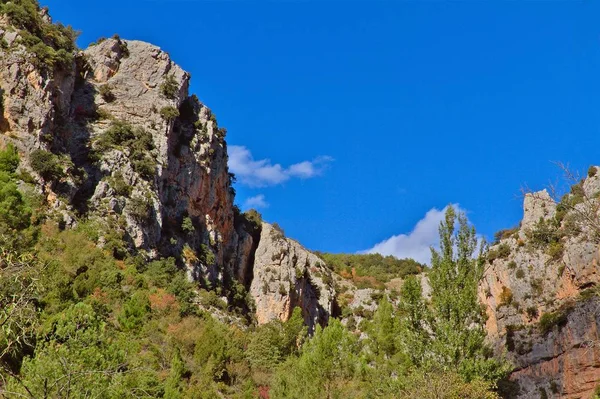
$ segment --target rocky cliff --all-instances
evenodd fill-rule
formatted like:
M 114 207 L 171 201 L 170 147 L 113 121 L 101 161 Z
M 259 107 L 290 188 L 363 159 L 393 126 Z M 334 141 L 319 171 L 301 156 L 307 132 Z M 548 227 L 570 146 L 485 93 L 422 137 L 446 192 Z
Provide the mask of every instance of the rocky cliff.
M 112 251 L 117 257 L 134 254 L 150 259 L 162 256 L 175 256 L 187 270 L 189 278 L 207 287 L 223 287 L 225 292 L 236 282 L 252 292 L 259 322 L 288 318 L 294 306 L 301 306 L 309 325 L 326 322 L 332 310 L 332 289 L 322 282 L 323 266 L 316 257 L 291 240 L 273 235 L 270 225 L 254 226 L 234 205 L 235 192 L 227 165 L 226 130 L 218 126 L 215 116 L 196 96 L 188 93 L 190 75 L 173 62 L 167 53 L 148 43 L 113 38 L 104 39 L 73 55 L 40 37 L 35 39 L 39 47 L 29 45 L 30 32 L 0 17 L 0 131 L 1 145 L 14 144 L 20 151 L 22 184 L 35 190 L 62 227 L 67 228 L 83 223 L 95 223 L 99 230 L 98 245 Z M 52 55 L 62 55 L 60 64 L 41 63 L 41 49 Z M 41 27 L 53 26 L 47 13 L 42 10 Z
M 481 301 L 486 305 L 488 334 L 499 355 L 505 355 L 517 368 L 510 378 L 520 392 L 513 397 L 536 398 L 543 390 L 549 397 L 590 398 L 600 379 L 600 361 L 597 350 L 598 337 L 597 286 L 599 279 L 598 263 L 600 259 L 597 224 L 600 181 L 593 167 L 588 178 L 578 183 L 559 201 L 553 200 L 547 191 L 527 194 L 524 199 L 524 215 L 520 227 L 502 232 L 498 243 L 491 247 L 486 271 L 479 292 Z

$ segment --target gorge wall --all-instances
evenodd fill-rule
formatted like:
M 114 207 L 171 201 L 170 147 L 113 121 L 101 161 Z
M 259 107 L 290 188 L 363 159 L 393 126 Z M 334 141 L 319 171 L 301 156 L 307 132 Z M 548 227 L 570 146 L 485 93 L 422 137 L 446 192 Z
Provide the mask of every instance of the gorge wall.
M 20 169 L 23 188 L 36 191 L 62 227 L 69 228 L 83 222 L 95 222 L 102 231 L 97 244 L 121 256 L 134 252 L 148 259 L 164 256 L 175 256 L 187 270 L 189 278 L 209 287 L 222 286 L 226 290 L 236 283 L 244 285 L 252 294 L 259 322 L 265 322 L 275 318 L 286 320 L 294 306 L 301 306 L 308 324 L 325 323 L 332 310 L 333 289 L 322 282 L 323 268 L 316 257 L 291 240 L 270 238 L 271 226 L 247 219 L 234 205 L 235 192 L 227 165 L 226 130 L 218 126 L 215 116 L 196 96 L 188 93 L 190 75 L 173 62 L 167 53 L 148 43 L 113 38 L 103 40 L 76 54 L 72 60 L 54 68 L 39 62 L 38 55 L 24 44 L 23 36 L 28 34 L 12 26 L 7 18 L 2 17 L 0 23 L 0 81 L 1 106 L 0 145 L 15 144 L 22 158 Z M 277 282 L 268 279 L 258 290 L 257 278 L 263 278 L 265 266 L 277 273 Z M 116 235 L 128 243 L 126 248 L 116 246 L 111 238 Z M 274 309 L 275 303 L 286 302 L 285 309 Z M 41 10 L 46 24 L 51 24 L 50 16 Z M 279 253 L 281 257 L 276 263 L 274 253 Z M 296 274 L 296 265 L 303 274 Z
M 570 192 L 557 202 L 545 191 L 527 194 L 524 200 L 524 216 L 519 228 L 505 231 L 498 243 L 491 247 L 487 268 L 479 292 L 480 299 L 485 305 L 488 316 L 487 331 L 498 355 L 507 357 L 515 367 L 510 379 L 515 384 L 512 397 L 527 398 L 538 397 L 591 398 L 600 381 L 599 322 L 599 303 L 596 287 L 600 279 L 598 265 L 600 258 L 597 226 L 600 179 L 594 166 L 586 179 L 574 185 Z

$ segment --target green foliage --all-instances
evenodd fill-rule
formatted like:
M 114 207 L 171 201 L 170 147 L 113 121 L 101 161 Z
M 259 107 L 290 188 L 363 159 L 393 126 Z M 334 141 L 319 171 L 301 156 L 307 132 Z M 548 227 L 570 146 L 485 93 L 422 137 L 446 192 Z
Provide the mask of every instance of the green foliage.
M 45 69 L 57 67 L 62 68 L 73 63 L 73 54 L 76 48 L 75 41 L 78 34 L 69 26 L 65 27 L 61 24 L 48 23 L 42 18 L 39 5 L 37 0 L 28 0 L 10 1 L 2 0 L 0 4 L 0 15 L 6 15 L 12 25 L 20 30 L 21 42 L 34 57 L 29 60 L 39 68 Z
M 510 247 L 507 243 L 503 243 L 497 246 L 497 248 L 489 250 L 488 253 L 487 258 L 490 263 L 494 261 L 496 259 L 502 259 L 506 258 L 510 255 L 511 251 Z
M 10 240 L 11 236 L 15 234 L 15 232 L 26 229 L 30 225 L 32 213 L 31 209 L 26 202 L 23 196 L 19 191 L 16 184 L 6 172 L 0 172 L 0 235 L 7 235 L 6 239 Z M 0 240 L 1 242 L 6 240 Z
M 154 150 L 154 145 L 152 135 L 144 129 L 139 127 L 135 128 L 123 121 L 115 120 L 96 142 L 96 146 L 99 151 L 106 151 L 112 149 L 129 150 L 129 158 L 133 166 L 134 170 L 147 180 L 153 179 L 156 172 L 156 163 L 152 155 L 152 150 Z
M 179 117 L 180 114 L 177 108 L 170 106 L 166 106 L 162 108 L 159 112 L 162 118 L 167 121 L 171 121 L 178 117 Z
M 525 273 L 523 269 L 521 268 L 519 268 L 516 272 L 516 277 L 519 279 L 521 279 L 525 277 Z
M 190 234 L 195 232 L 195 228 L 192 219 L 189 217 L 185 217 L 183 220 L 181 228 L 185 233 Z
M 162 95 L 168 99 L 175 99 L 178 93 L 179 86 L 174 76 L 171 74 L 166 77 L 164 81 L 160 86 L 160 91 Z
M 494 234 L 495 243 L 499 243 L 502 240 L 508 239 L 518 233 L 519 229 L 519 227 L 518 226 L 510 229 L 504 229 L 500 230 Z
M 121 171 L 116 171 L 113 176 L 108 178 L 107 180 L 109 184 L 115 191 L 117 195 L 126 196 L 130 196 L 133 190 L 132 186 L 127 183 L 124 179 L 124 177 Z
M 425 266 L 411 259 L 398 259 L 392 256 L 382 256 L 378 254 L 366 254 L 362 255 L 350 254 L 338 254 L 318 253 L 328 266 L 338 274 L 345 278 L 350 279 L 360 288 L 382 288 L 384 284 L 395 278 L 403 278 L 407 276 L 416 274 L 424 270 Z
M 540 330 L 543 334 L 547 334 L 555 328 L 553 327 L 561 327 L 565 325 L 567 321 L 568 311 L 561 309 L 554 312 L 545 313 L 541 316 L 539 321 L 538 326 Z
M 299 357 L 292 356 L 279 368 L 274 378 L 272 389 L 272 395 L 276 398 L 318 398 L 349 397 L 352 392 L 352 380 L 357 374 L 361 364 L 357 339 L 346 330 L 339 321 L 333 319 L 326 328 L 317 327 L 316 335 L 303 346 Z
M 146 294 L 139 291 L 134 293 L 132 297 L 127 301 L 118 317 L 118 321 L 121 327 L 126 331 L 134 331 L 140 327 L 148 316 L 150 309 L 150 303 Z
M 18 167 L 20 162 L 20 158 L 17 150 L 15 146 L 11 143 L 9 143 L 4 150 L 0 150 L 0 172 L 11 174 L 15 173 Z
M 60 179 L 65 175 L 61 163 L 60 158 L 56 155 L 48 151 L 37 149 L 30 153 L 30 164 L 33 170 L 46 180 L 54 181 Z
M 103 100 L 109 103 L 113 102 L 116 98 L 114 94 L 110 85 L 106 84 L 98 87 L 98 92 L 101 96 Z
M 246 355 L 250 363 L 253 368 L 267 372 L 273 372 L 277 366 L 289 356 L 298 353 L 298 349 L 306 337 L 307 332 L 302 318 L 301 309 L 297 307 L 294 310 L 291 318 L 287 322 L 273 321 L 258 328 L 252 335 L 248 344 Z
M 465 215 L 461 213 L 457 215 L 450 205 L 446 212 L 445 219 L 440 226 L 440 251 L 432 250 L 432 267 L 429 275 L 432 292 L 432 317 L 434 321 L 430 328 L 433 333 L 431 344 L 431 350 L 438 366 L 457 370 L 467 381 L 479 377 L 493 382 L 504 376 L 507 370 L 506 366 L 491 357 L 489 349 L 484 342 L 485 338 L 484 322 L 485 315 L 478 301 L 477 286 L 483 272 L 484 256 L 474 257 L 477 246 L 477 236 L 473 227 L 469 226 Z M 455 221 L 458 221 L 458 229 L 455 229 Z

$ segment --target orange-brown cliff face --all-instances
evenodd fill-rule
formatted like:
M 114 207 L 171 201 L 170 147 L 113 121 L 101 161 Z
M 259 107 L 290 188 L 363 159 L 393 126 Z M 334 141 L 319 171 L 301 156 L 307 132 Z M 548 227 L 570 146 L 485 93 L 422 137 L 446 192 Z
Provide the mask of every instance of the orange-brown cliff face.
M 21 155 L 21 170 L 30 174 L 28 185 L 42 196 L 65 227 L 73 227 L 83 220 L 95 221 L 100 228 L 98 245 L 118 252 L 128 250 L 152 258 L 175 255 L 187 269 L 190 279 L 212 286 L 232 285 L 235 280 L 249 289 L 254 282 L 254 254 L 259 246 L 260 225 L 253 230 L 234 205 L 233 176 L 229 173 L 225 129 L 218 126 L 215 116 L 196 96 L 188 93 L 190 75 L 173 62 L 166 52 L 148 43 L 114 38 L 101 41 L 76 54 L 59 66 L 44 65 L 20 39 L 21 31 L 13 28 L 7 19 L 0 19 L 0 147 L 10 143 L 16 145 Z M 308 280 L 318 258 L 289 240 L 281 241 L 304 261 L 309 258 L 307 276 L 295 277 L 295 271 L 290 271 L 290 280 L 284 281 L 284 271 L 270 277 L 275 296 L 286 286 L 287 308 L 278 317 L 285 320 L 297 304 L 303 307 L 308 324 L 326 321 L 332 309 L 330 289 L 325 286 L 317 293 L 319 277 Z M 272 319 L 273 306 L 262 290 L 254 290 L 259 320 Z M 35 166 L 32 154 L 40 154 L 56 163 L 58 170 L 51 176 Z M 280 249 L 274 240 L 262 240 L 259 253 L 270 253 Z M 112 248 L 111 235 L 123 236 L 129 248 Z M 260 279 L 264 264 L 271 259 L 258 264 L 256 276 Z
M 511 397 L 525 398 L 538 397 L 543 390 L 549 397 L 588 398 L 600 382 L 600 367 L 598 327 L 599 318 L 595 286 L 600 282 L 598 230 L 589 215 L 596 214 L 598 209 L 597 198 L 600 187 L 600 179 L 592 173 L 583 183 L 579 184 L 557 205 L 546 191 L 527 194 L 524 201 L 524 216 L 520 228 L 506 232 L 500 242 L 491 247 L 487 268 L 479 288 L 479 298 L 486 307 L 488 335 L 498 355 L 506 356 L 516 367 L 510 378 L 519 393 L 512 392 Z

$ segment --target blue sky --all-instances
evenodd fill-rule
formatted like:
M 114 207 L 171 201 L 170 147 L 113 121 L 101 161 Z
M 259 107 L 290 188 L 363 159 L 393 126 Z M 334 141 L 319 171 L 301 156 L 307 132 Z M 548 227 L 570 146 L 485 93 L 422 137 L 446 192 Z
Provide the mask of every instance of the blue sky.
M 117 32 L 123 38 L 149 41 L 169 52 L 173 59 L 192 74 L 192 91 L 216 113 L 220 124 L 228 129 L 228 143 L 235 153 L 239 205 L 249 201 L 260 206 L 265 219 L 278 222 L 288 234 L 310 248 L 334 252 L 354 252 L 368 249 L 390 237 L 407 234 L 396 247 L 397 256 L 412 246 L 427 246 L 434 237 L 440 209 L 450 203 L 460 204 L 480 232 L 491 237 L 496 230 L 517 224 L 522 215 L 520 189 L 524 184 L 538 190 L 561 174 L 551 161 L 564 161 L 583 173 L 591 163 L 599 164 L 600 131 L 600 2 L 584 1 L 259 1 L 126 1 L 80 2 L 45 0 L 55 18 L 83 31 L 80 46 Z

